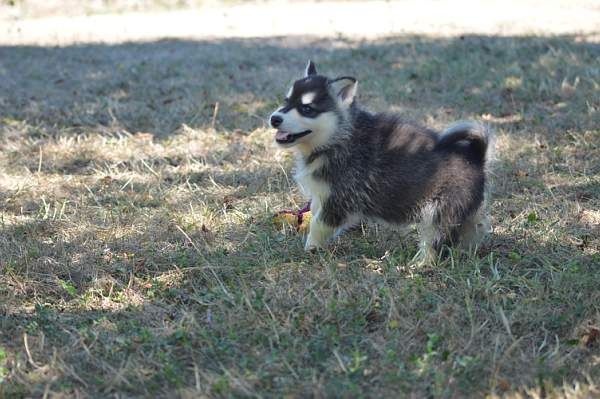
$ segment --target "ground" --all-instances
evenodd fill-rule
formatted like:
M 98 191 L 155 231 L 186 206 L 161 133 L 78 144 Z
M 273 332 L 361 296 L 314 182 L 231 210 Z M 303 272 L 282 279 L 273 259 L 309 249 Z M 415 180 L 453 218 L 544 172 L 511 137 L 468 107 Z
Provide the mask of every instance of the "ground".
M 274 24 L 271 36 L 264 27 L 231 23 L 209 37 L 192 27 L 175 37 L 163 34 L 163 23 L 201 10 L 72 17 L 68 18 L 17 11 L 0 20 L 0 207 L 0 397 L 331 397 L 599 397 L 600 385 L 600 43 L 592 23 L 600 14 L 593 2 L 537 3 L 532 0 L 498 8 L 488 26 L 472 15 L 435 13 L 436 24 L 409 2 L 400 18 L 408 24 L 381 32 L 381 26 L 353 28 L 337 21 L 340 31 L 295 32 L 296 27 Z M 291 80 L 300 75 L 309 57 L 324 74 L 357 76 L 360 102 L 372 110 L 393 110 L 438 129 L 459 118 L 488 122 L 497 133 L 491 212 L 494 230 L 475 254 L 456 254 L 434 267 L 416 267 L 410 261 L 416 251 L 414 231 L 402 233 L 369 224 L 338 239 L 327 251 L 305 254 L 301 235 L 274 227 L 271 217 L 278 209 L 301 207 L 304 201 L 291 178 L 292 156 L 276 149 L 264 118 L 279 104 Z M 251 9 L 256 16 L 282 9 L 281 3 L 252 5 L 211 5 L 210 11 L 225 21 Z M 292 3 L 308 15 L 319 7 L 330 13 L 364 3 Z M 396 4 L 372 2 L 364 7 L 383 17 Z M 140 21 L 143 29 L 104 34 L 130 20 Z M 540 9 L 535 31 L 528 30 L 529 10 Z M 551 23 L 562 11 L 575 19 Z M 89 28 L 81 38 L 72 26 Z M 2 10 L 17 8 L 5 1 Z

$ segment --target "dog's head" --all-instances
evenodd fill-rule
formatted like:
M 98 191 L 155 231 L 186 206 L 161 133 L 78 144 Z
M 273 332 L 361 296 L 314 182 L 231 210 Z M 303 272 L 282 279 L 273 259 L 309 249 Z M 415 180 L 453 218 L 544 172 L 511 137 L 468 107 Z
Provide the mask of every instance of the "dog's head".
M 296 81 L 288 91 L 283 106 L 276 110 L 270 117 L 270 125 L 277 129 L 275 140 L 280 146 L 287 147 L 298 145 L 310 150 L 325 145 L 337 131 L 341 118 L 344 118 L 353 102 L 356 94 L 357 80 L 351 77 L 343 77 L 332 79 L 317 74 L 315 64 L 309 60 L 305 70 L 304 77 Z

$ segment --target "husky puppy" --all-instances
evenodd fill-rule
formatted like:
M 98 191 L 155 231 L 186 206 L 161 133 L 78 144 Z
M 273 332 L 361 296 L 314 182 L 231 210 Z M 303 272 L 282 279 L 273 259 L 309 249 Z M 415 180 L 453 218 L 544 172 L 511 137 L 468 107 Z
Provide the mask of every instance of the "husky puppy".
M 297 155 L 296 180 L 305 194 L 311 199 L 312 217 L 305 249 L 310 250 L 324 246 L 334 235 L 363 220 L 396 224 L 419 223 L 421 246 L 419 253 L 423 262 L 434 262 L 443 246 L 473 241 L 489 227 L 485 210 L 486 155 L 492 137 L 483 126 L 469 122 L 458 123 L 439 133 L 405 120 L 396 114 L 371 113 L 359 108 L 356 102 L 357 79 L 346 76 L 330 79 L 317 73 L 315 64 L 309 60 L 303 77 L 295 82 L 289 90 L 282 106 L 270 116 L 270 125 L 277 130 L 274 138 L 280 147 L 295 149 Z

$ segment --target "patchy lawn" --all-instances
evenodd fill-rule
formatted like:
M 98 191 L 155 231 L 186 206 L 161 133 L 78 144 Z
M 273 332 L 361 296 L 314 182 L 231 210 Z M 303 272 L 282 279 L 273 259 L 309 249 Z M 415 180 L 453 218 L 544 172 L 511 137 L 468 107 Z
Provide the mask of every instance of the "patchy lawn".
M 404 34 L 377 40 L 310 37 L 256 39 L 174 40 L 120 44 L 84 44 L 62 47 L 0 46 L 0 397 L 74 396 L 81 397 L 233 396 L 452 397 L 493 395 L 584 398 L 600 395 L 600 45 L 591 35 L 493 37 L 468 34 L 444 38 Z M 325 252 L 304 254 L 301 236 L 274 227 L 270 216 L 279 209 L 301 206 L 304 200 L 290 178 L 291 155 L 277 151 L 264 121 L 310 56 L 326 74 L 352 74 L 360 79 L 359 100 L 373 110 L 395 110 L 438 129 L 456 119 L 471 118 L 491 123 L 498 137 L 492 212 L 494 231 L 475 255 L 459 255 L 432 268 L 415 268 L 409 263 L 416 250 L 413 231 L 408 236 L 373 225 L 344 235 Z

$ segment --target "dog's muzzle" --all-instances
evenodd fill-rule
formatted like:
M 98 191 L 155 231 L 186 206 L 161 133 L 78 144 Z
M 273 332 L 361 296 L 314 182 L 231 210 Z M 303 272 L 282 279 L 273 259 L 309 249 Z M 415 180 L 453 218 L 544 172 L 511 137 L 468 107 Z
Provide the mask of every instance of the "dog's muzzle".
M 297 133 L 293 133 L 281 130 L 278 130 L 275 136 L 275 139 L 277 143 L 284 144 L 288 144 L 292 143 L 296 140 L 309 134 L 312 133 L 312 130 L 308 130 L 301 132 Z

